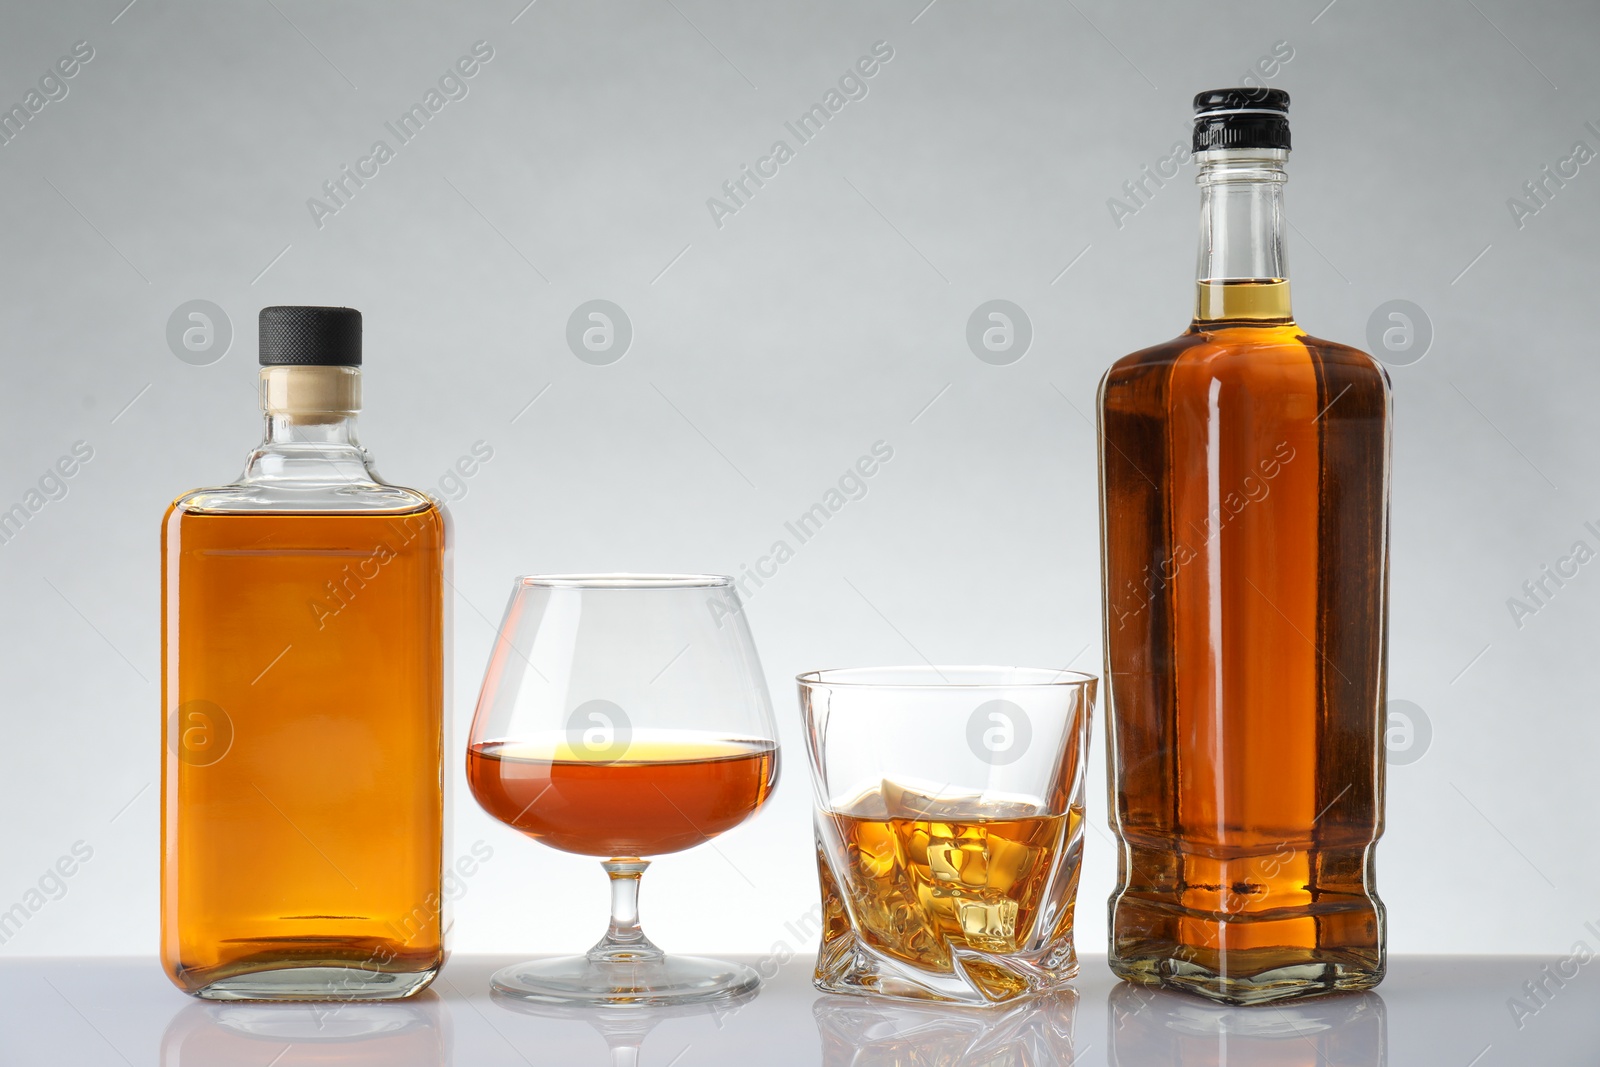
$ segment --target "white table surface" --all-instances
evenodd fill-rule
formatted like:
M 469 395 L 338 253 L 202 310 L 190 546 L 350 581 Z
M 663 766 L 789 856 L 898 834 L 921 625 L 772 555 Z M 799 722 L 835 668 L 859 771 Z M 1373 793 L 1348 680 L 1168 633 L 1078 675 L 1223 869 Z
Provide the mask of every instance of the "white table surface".
M 1138 990 L 1114 981 L 1102 957 L 1085 957 L 1075 996 L 1016 1009 L 976 1012 L 816 994 L 810 985 L 810 959 L 794 959 L 752 1000 L 730 1012 L 664 1016 L 647 1011 L 543 1017 L 519 1013 L 487 995 L 488 974 L 508 960 L 455 956 L 430 991 L 410 1002 L 378 1005 L 256 1005 L 203 1003 L 182 995 L 168 983 L 154 959 L 0 959 L 0 1064 L 300 1067 L 307 1065 L 628 1065 L 690 1067 L 701 1064 L 912 1065 L 1207 1065 L 1211 1067 L 1483 1067 L 1600 1064 L 1600 961 L 1566 967 L 1564 985 L 1544 976 L 1560 962 L 1532 957 L 1391 957 L 1389 977 L 1377 992 L 1244 1009 L 1218 1007 L 1192 997 Z M 1524 982 L 1546 980 L 1543 1006 L 1527 997 Z M 1515 1019 L 1507 1000 L 1519 996 L 1538 1012 Z

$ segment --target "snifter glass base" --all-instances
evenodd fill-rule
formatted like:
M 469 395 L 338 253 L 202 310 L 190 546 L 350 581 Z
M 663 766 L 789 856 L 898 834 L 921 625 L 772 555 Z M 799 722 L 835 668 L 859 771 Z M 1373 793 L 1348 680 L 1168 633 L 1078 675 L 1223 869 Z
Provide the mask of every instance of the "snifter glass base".
M 596 960 L 586 956 L 564 957 L 530 961 L 506 967 L 495 974 L 490 982 L 494 993 L 524 1001 L 556 1005 L 621 1005 L 662 1006 L 714 1002 L 742 997 L 759 989 L 760 980 L 755 970 L 737 963 L 689 956 L 662 956 L 653 959 L 633 960 Z
M 605 936 L 583 956 L 561 957 L 529 961 L 504 968 L 491 977 L 491 989 L 497 994 L 540 1005 L 665 1006 L 723 1001 L 751 994 L 761 986 L 757 972 L 740 964 L 697 957 L 666 955 L 645 936 L 638 922 L 637 900 L 640 878 L 650 861 L 623 857 L 603 862 L 612 887 L 612 920 Z

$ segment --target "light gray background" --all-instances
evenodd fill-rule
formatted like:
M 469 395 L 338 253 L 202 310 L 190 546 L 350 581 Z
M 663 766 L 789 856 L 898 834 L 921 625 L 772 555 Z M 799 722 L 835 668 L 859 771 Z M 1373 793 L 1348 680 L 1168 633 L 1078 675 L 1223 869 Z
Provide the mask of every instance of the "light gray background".
M 1093 390 L 1109 361 L 1181 331 L 1189 316 L 1197 197 L 1186 171 L 1118 229 L 1106 201 L 1186 135 L 1192 93 L 1235 82 L 1281 40 L 1295 53 L 1270 82 L 1294 94 L 1290 252 L 1298 315 L 1313 333 L 1363 346 L 1372 310 L 1394 298 L 1422 306 L 1437 335 L 1425 360 L 1395 370 L 1391 695 L 1425 708 L 1434 736 L 1422 759 L 1392 769 L 1379 878 L 1395 952 L 1566 952 L 1600 913 L 1600 861 L 1593 840 L 1598 562 L 1517 627 L 1506 600 L 1600 521 L 1594 458 L 1600 163 L 1588 165 L 1519 231 L 1505 201 L 1600 124 L 1599 11 L 1586 0 L 1185 4 L 908 2 L 757 5 L 707 0 L 437 4 L 10 2 L 0 37 L 0 103 L 11 103 L 80 39 L 96 56 L 0 155 L 5 390 L 0 393 L 0 506 L 16 502 L 78 439 L 95 457 L 0 553 L 6 730 L 0 752 L 0 910 L 81 839 L 95 855 L 0 954 L 153 953 L 157 931 L 158 521 L 173 495 L 233 477 L 257 436 L 254 312 L 266 303 L 350 304 L 366 315 L 366 441 L 391 480 L 431 489 L 478 440 L 495 451 L 453 506 L 456 523 L 455 848 L 483 838 L 496 850 L 457 909 L 460 951 L 576 951 L 599 935 L 605 899 L 596 865 L 525 842 L 479 813 L 461 784 L 458 757 L 495 624 L 514 573 L 603 569 L 740 571 L 880 439 L 895 458 L 748 603 L 787 745 L 784 779 L 769 809 L 710 848 L 660 860 L 644 887 L 646 928 L 668 948 L 767 953 L 816 902 L 806 777 L 791 676 L 810 667 L 928 660 L 1100 667 Z M 305 203 L 481 39 L 495 58 L 321 230 Z M 706 203 L 881 39 L 895 58 L 735 216 L 715 226 Z M 1088 951 L 1102 947 L 1112 870 L 1098 725 L 1079 934 Z M 564 343 L 568 315 L 595 297 L 626 308 L 636 335 L 624 359 L 606 367 L 581 363 Z M 995 297 L 1024 307 L 1035 334 L 1026 358 L 1006 367 L 980 362 L 964 340 L 970 312 Z M 220 362 L 192 367 L 167 349 L 167 317 L 191 298 L 221 304 L 237 336 Z

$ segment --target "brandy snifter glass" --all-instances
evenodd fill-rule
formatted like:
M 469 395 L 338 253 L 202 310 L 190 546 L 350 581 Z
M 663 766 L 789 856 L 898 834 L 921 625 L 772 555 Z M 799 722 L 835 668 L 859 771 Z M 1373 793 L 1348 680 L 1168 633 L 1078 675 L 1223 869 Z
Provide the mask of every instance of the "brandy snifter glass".
M 474 797 L 489 814 L 530 837 L 563 851 L 599 858 L 611 881 L 612 919 L 606 935 L 583 956 L 535 960 L 505 968 L 492 978 L 493 991 L 532 1003 L 664 1005 L 718 1001 L 748 994 L 760 986 L 756 972 L 740 964 L 663 954 L 640 930 L 637 907 L 638 885 L 649 858 L 699 845 L 748 819 L 767 799 L 777 779 L 777 735 L 767 688 L 732 578 L 713 575 L 610 575 L 526 576 L 517 580 L 484 680 L 467 750 L 467 775 Z

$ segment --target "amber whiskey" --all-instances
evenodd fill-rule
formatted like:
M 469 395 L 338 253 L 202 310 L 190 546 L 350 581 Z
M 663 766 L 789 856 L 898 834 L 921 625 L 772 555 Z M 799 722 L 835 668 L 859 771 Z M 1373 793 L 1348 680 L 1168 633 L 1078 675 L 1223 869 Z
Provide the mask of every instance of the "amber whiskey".
M 1016 955 L 1042 944 L 1060 943 L 1071 931 L 1079 868 L 1082 810 L 1074 806 L 1064 814 L 1044 814 L 1034 803 L 991 798 L 932 797 L 887 782 L 839 811 L 818 813 L 819 850 L 825 846 L 838 861 L 832 866 L 819 854 L 824 914 L 824 958 L 833 942 L 850 943 L 852 915 L 855 936 L 882 955 L 930 971 L 949 971 L 961 965 L 992 1000 L 1024 993 L 1026 984 L 1008 970 L 985 965 L 983 953 Z M 1075 969 L 1075 960 L 1052 960 L 1049 965 Z M 1049 916 L 1048 929 L 1040 929 L 1042 916 Z
M 601 759 L 556 735 L 546 743 L 486 742 L 468 747 L 467 776 L 474 797 L 490 815 L 535 839 L 566 852 L 608 858 L 656 856 L 694 847 L 746 820 L 768 797 L 776 779 L 776 746 L 774 742 L 700 738 L 686 732 L 658 731 L 658 736 L 634 737 L 617 757 Z
M 268 432 L 237 484 L 181 496 L 168 510 L 162 535 L 163 609 L 162 958 L 169 977 L 184 991 L 213 999 L 386 999 L 408 996 L 426 986 L 443 962 L 444 901 L 440 898 L 443 832 L 444 576 L 447 537 L 444 515 L 426 496 L 378 482 L 352 432 L 359 401 L 359 315 L 347 309 L 271 308 L 262 311 L 263 390 Z
M 1292 317 L 1283 248 L 1281 191 L 1288 152 L 1287 95 L 1279 90 L 1223 90 L 1198 96 L 1195 147 L 1201 168 L 1202 236 L 1195 319 L 1181 337 L 1122 358 L 1106 373 L 1099 396 L 1111 820 L 1120 845 L 1117 888 L 1111 900 L 1110 963 L 1126 980 L 1184 988 L 1231 1003 L 1377 985 L 1385 968 L 1384 910 L 1376 892 L 1372 854 L 1382 828 L 1390 388 L 1384 369 L 1360 350 L 1308 336 Z

